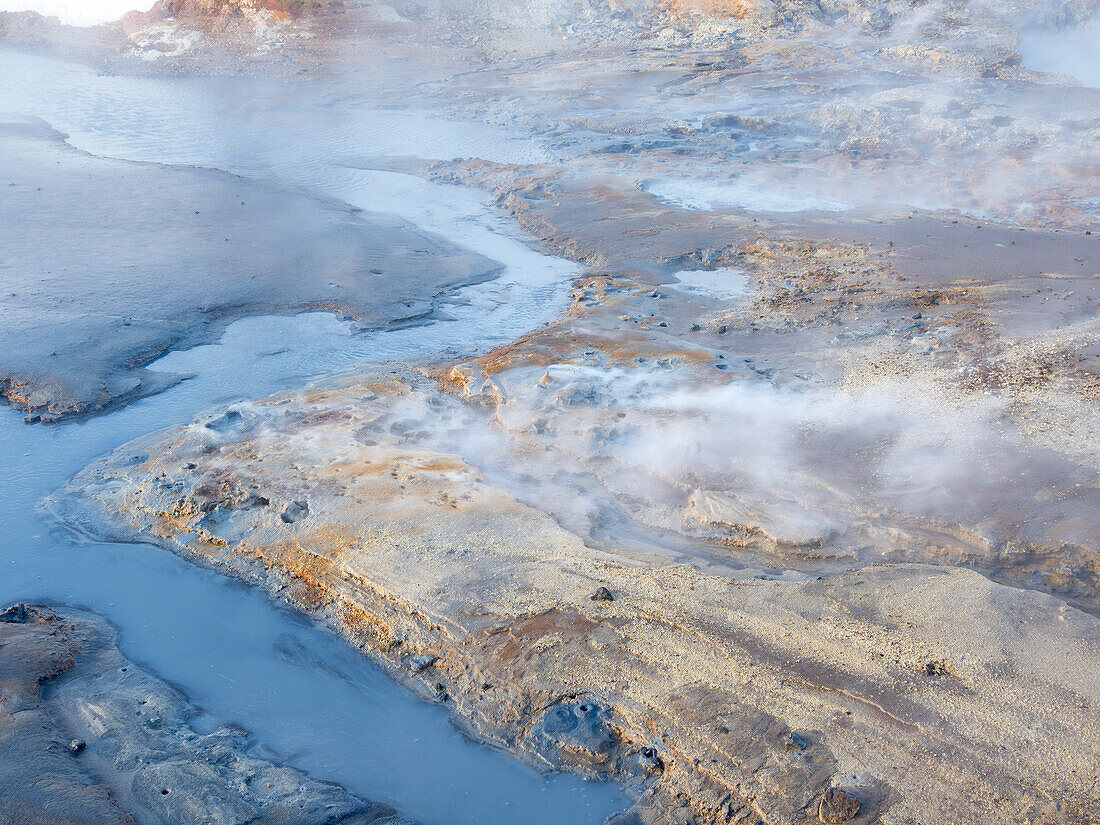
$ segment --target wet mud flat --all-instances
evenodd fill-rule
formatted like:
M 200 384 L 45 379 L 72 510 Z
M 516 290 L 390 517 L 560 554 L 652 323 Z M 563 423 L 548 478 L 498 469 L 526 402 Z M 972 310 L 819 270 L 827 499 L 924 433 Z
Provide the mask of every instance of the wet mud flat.
M 75 150 L 42 122 L 6 116 L 0 127 L 6 237 L 0 339 L 0 386 L 6 400 L 43 421 L 106 408 L 159 390 L 176 378 L 141 369 L 167 350 L 215 340 L 228 323 L 242 316 L 324 309 L 354 321 L 363 329 L 421 321 L 433 314 L 439 295 L 496 277 L 500 265 L 391 216 L 368 214 L 337 201 L 328 201 L 216 171 L 104 159 Z
M 5 822 L 62 825 L 181 821 L 375 825 L 402 825 L 392 808 L 358 799 L 335 784 L 319 782 L 263 757 L 245 730 L 228 726 L 200 735 L 189 724 L 198 712 L 179 691 L 118 652 L 116 630 L 96 614 L 71 608 L 18 603 L 0 612 L 0 751 L 3 755 L 1 813 Z

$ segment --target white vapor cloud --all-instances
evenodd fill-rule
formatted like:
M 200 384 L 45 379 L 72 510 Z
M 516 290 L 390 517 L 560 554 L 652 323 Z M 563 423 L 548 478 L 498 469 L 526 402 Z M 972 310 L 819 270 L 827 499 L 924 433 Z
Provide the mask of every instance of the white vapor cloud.
M 57 17 L 65 24 L 77 26 L 91 26 L 116 20 L 132 10 L 147 11 L 152 5 L 154 0 L 0 0 L 0 11 L 33 11 L 48 17 Z

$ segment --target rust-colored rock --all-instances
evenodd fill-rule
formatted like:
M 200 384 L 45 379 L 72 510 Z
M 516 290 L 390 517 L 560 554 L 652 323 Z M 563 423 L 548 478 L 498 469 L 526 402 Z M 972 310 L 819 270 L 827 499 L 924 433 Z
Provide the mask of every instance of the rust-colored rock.
M 822 798 L 819 807 L 819 817 L 821 821 L 833 825 L 850 821 L 859 813 L 861 806 L 861 801 L 854 796 L 836 787 L 828 789 Z

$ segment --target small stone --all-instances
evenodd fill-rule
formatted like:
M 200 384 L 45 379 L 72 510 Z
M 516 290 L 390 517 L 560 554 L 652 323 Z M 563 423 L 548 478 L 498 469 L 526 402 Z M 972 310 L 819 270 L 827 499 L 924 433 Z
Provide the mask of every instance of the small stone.
M 407 661 L 407 665 L 410 671 L 417 673 L 423 672 L 434 665 L 438 660 L 437 656 L 429 654 L 422 654 L 409 657 Z
M 0 612 L 0 622 L 11 623 L 27 623 L 30 615 L 24 603 L 17 603 Z
M 854 818 L 860 810 L 861 802 L 853 796 L 837 788 L 829 788 L 822 798 L 819 809 L 819 818 L 822 822 L 834 824 L 846 822 Z
M 76 754 L 84 750 L 86 746 L 86 742 L 81 739 L 74 739 L 69 743 L 68 748 L 71 753 Z
M 664 767 L 663 761 L 658 754 L 657 750 L 652 747 L 642 747 L 636 755 L 639 766 L 647 773 L 658 773 L 663 771 Z
M 925 665 L 925 671 L 927 675 L 936 677 L 952 675 L 952 670 L 950 664 L 943 660 L 929 661 Z
M 309 512 L 308 500 L 296 500 L 287 505 L 280 517 L 284 523 L 292 524 L 306 516 Z
M 600 586 L 589 599 L 593 601 L 614 601 L 614 596 L 607 587 Z
M 802 735 L 794 731 L 789 731 L 784 739 L 785 748 L 789 751 L 805 751 L 809 746 L 809 741 Z

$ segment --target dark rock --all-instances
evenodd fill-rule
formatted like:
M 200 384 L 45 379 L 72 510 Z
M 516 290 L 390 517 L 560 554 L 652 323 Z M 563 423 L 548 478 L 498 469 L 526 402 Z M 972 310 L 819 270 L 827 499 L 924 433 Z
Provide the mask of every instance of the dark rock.
M 792 751 L 805 751 L 809 746 L 809 742 L 803 735 L 790 730 L 784 738 L 784 743 L 787 750 Z
M 819 808 L 819 819 L 826 823 L 842 823 L 853 819 L 859 812 L 861 805 L 860 800 L 838 788 L 829 788 L 822 798 Z
M 589 599 L 593 601 L 614 601 L 615 598 L 608 588 L 600 586 Z
M 438 661 L 438 657 L 430 654 L 421 654 L 408 657 L 406 661 L 409 670 L 415 673 L 419 673 L 431 667 Z
M 0 622 L 13 623 L 27 623 L 33 614 L 24 603 L 17 603 L 0 612 Z
M 952 675 L 952 668 L 946 661 L 940 660 L 932 661 L 925 664 L 925 671 L 927 675 L 936 677 Z
M 73 739 L 68 746 L 69 751 L 75 754 L 79 753 L 86 748 L 86 742 L 82 739 Z
M 663 761 L 655 748 L 646 746 L 640 749 L 635 755 L 638 766 L 646 773 L 659 773 L 663 771 L 664 767 Z

